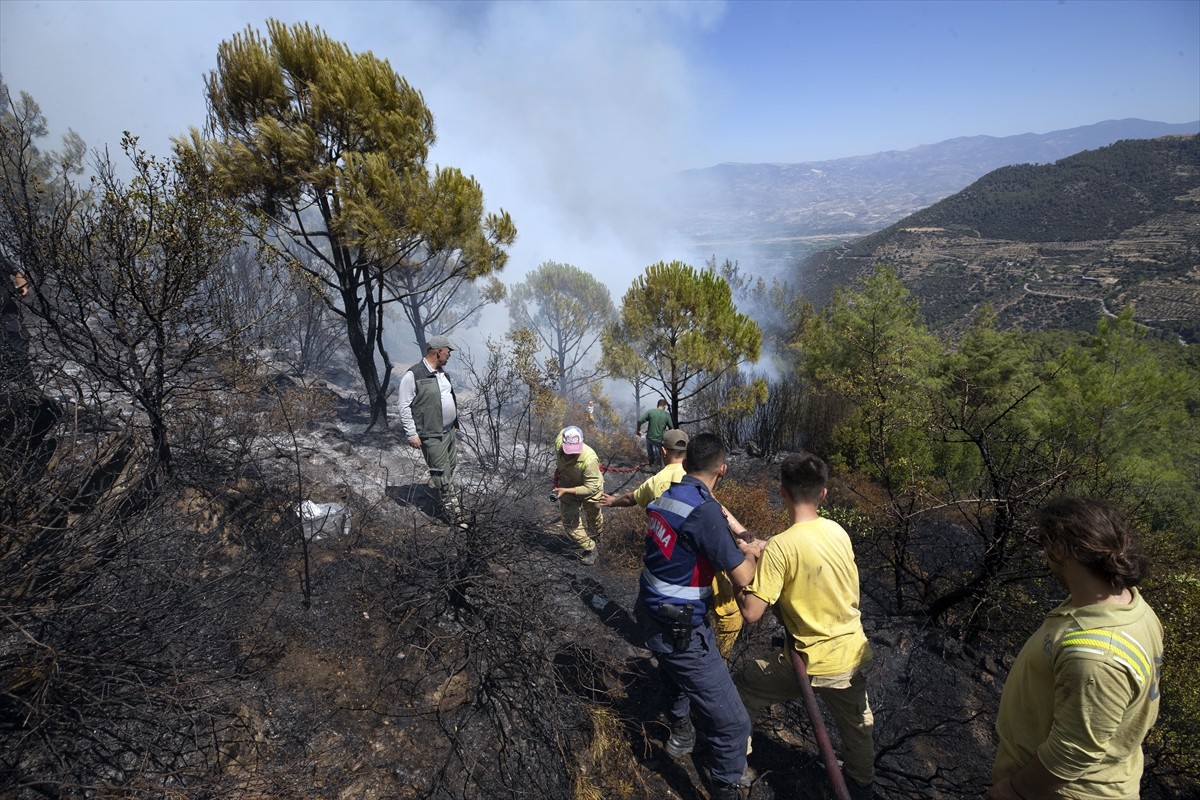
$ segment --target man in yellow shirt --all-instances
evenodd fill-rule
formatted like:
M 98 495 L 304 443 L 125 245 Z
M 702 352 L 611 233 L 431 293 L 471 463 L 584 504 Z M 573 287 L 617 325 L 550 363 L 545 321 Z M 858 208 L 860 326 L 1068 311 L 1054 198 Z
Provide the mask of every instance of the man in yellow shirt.
M 644 509 L 653 500 L 659 497 L 673 484 L 681 482 L 685 473 L 683 465 L 688 442 L 688 435 L 679 429 L 670 429 L 662 434 L 662 453 L 666 466 L 641 484 L 634 490 L 617 495 L 603 494 L 597 505 L 604 507 L 630 507 L 637 505 Z
M 859 609 L 859 577 L 849 536 L 837 522 L 818 516 L 818 505 L 825 499 L 828 468 L 822 460 L 806 453 L 789 456 L 781 466 L 781 495 L 790 512 L 792 526 L 768 541 L 758 564 L 753 582 L 737 596 L 745 621 L 755 623 L 771 605 L 777 606 L 789 636 L 783 651 L 772 659 L 760 659 L 745 666 L 735 683 L 752 720 L 769 705 L 801 696 L 801 692 L 790 654 L 793 647 L 805 661 L 814 692 L 823 699 L 840 733 L 848 788 L 855 799 L 873 797 L 874 766 L 873 717 L 866 691 L 866 677 L 873 655 L 863 629 Z
M 1038 527 L 1050 571 L 1069 590 L 1069 598 L 1049 613 L 1039 630 L 1027 641 L 1014 662 L 1003 690 L 996 726 L 1000 742 L 987 800 L 1038 800 L 1042 798 L 1121 800 L 1138 798 L 1143 767 L 1142 742 L 1157 718 L 1163 645 L 1161 622 L 1136 589 L 1148 565 L 1119 513 L 1104 502 L 1063 497 L 1048 504 L 1037 515 Z

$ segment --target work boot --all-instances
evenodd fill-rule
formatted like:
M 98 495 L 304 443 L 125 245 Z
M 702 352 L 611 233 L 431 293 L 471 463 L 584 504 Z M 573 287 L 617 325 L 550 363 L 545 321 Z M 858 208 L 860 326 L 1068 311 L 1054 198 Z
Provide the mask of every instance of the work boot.
M 873 784 L 861 785 L 843 771 L 842 775 L 851 800 L 874 800 L 875 795 Z
M 718 784 L 714 783 L 710 794 L 711 800 L 742 800 L 746 797 L 744 788 L 737 784 Z
M 592 566 L 598 561 L 599 550 L 598 546 L 593 546 L 593 548 L 585 551 L 580 557 L 581 563 L 586 566 Z
M 676 759 L 689 754 L 693 751 L 696 743 L 696 730 L 689 716 L 671 722 L 671 733 L 665 745 L 665 751 L 671 758 Z
M 758 780 L 758 772 L 747 764 L 741 777 L 735 784 L 736 787 L 747 789 L 751 788 L 754 782 Z

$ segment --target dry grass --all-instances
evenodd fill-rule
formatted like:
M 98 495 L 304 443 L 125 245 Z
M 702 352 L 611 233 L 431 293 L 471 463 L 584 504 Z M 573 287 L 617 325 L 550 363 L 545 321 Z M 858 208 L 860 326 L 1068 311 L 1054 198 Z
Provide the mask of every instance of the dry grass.
M 646 797 L 646 787 L 639 778 L 640 766 L 630 750 L 628 734 L 619 718 L 609 709 L 601 707 L 592 707 L 589 712 L 594 730 L 587 756 L 588 762 L 580 766 L 574 789 L 573 800 L 608 800 L 612 798 Z
M 747 528 L 762 538 L 781 532 L 789 526 L 788 518 L 785 510 L 777 496 L 762 482 L 753 485 L 735 480 L 723 480 L 717 488 L 716 495 L 718 500 Z

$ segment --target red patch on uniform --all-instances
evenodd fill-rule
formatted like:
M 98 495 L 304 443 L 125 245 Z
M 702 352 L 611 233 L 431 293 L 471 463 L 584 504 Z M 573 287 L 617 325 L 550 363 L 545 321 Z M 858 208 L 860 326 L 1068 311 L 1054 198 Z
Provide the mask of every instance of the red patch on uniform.
M 663 517 L 658 512 L 651 510 L 647 516 L 647 534 L 656 544 L 666 558 L 670 559 L 677 540 L 677 533 L 668 525 Z

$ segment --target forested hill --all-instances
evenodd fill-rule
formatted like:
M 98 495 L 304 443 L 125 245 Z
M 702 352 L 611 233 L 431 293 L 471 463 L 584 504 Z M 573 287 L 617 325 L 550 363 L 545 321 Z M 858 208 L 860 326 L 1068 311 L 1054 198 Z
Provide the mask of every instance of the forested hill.
M 919 300 L 930 327 L 951 332 L 960 329 L 980 306 L 988 304 L 1000 314 L 1001 324 L 1029 328 L 1093 328 L 1097 317 L 1133 305 L 1138 320 L 1168 336 L 1190 342 L 1200 341 L 1200 137 L 1192 135 L 1120 142 L 1045 165 L 1016 165 L 995 170 L 960 192 L 856 242 L 811 256 L 798 266 L 795 278 L 813 302 L 824 303 L 837 285 L 846 285 L 878 264 L 890 265 Z
M 907 218 L 901 224 L 909 226 L 934 225 L 968 227 L 981 236 L 1030 242 L 1074 242 L 1118 237 L 1127 230 L 1159 216 L 1196 209 L 1197 198 L 1186 196 L 1198 187 L 1197 170 L 1200 166 L 1200 137 L 1192 136 L 1142 140 L 1126 140 L 1101 149 L 1084 152 L 1049 165 L 1017 165 L 997 169 L 961 192 Z

